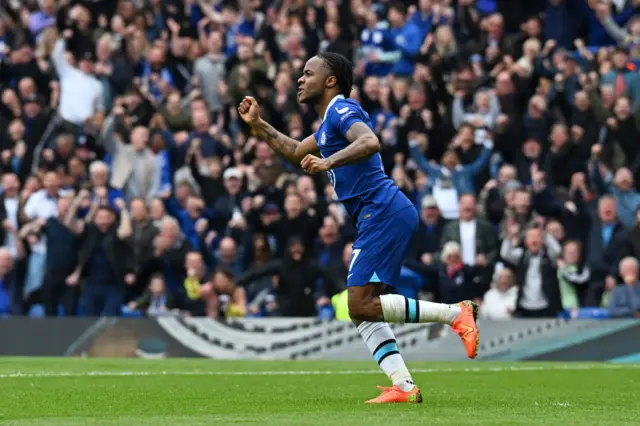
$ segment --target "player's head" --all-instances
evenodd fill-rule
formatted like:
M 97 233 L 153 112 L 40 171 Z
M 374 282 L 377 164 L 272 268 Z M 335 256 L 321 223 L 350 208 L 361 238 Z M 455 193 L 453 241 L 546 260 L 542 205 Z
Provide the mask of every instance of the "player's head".
M 299 88 L 298 93 L 298 99 L 300 103 L 307 104 L 317 104 L 329 94 L 332 98 L 337 95 L 349 96 L 351 92 L 353 83 L 353 67 L 351 62 L 342 55 L 334 53 L 326 52 L 313 57 L 306 62 L 302 76 L 298 81 Z

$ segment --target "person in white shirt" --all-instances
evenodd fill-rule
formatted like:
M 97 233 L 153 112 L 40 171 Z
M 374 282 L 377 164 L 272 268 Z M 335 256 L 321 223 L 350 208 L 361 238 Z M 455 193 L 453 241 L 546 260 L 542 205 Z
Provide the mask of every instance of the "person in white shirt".
M 60 80 L 60 101 L 59 114 L 65 120 L 76 125 L 81 126 L 92 121 L 99 129 L 104 119 L 104 89 L 100 81 L 92 75 L 93 67 L 93 56 L 89 53 L 82 56 L 78 62 L 78 67 L 73 66 L 67 59 L 65 55 L 65 43 L 64 39 L 58 39 L 55 45 L 52 56 L 53 62 Z
M 31 246 L 31 254 L 29 258 L 28 265 L 27 274 L 23 291 L 24 300 L 28 300 L 29 295 L 40 289 L 42 285 L 44 277 L 44 272 L 46 268 L 46 237 L 30 231 L 33 227 L 34 223 L 40 221 L 44 221 L 57 215 L 57 199 L 60 192 L 60 183 L 59 178 L 56 172 L 47 172 L 43 180 L 43 184 L 44 188 L 32 194 L 28 199 L 24 207 L 24 217 L 30 222 L 23 226 L 21 233 L 27 240 Z
M 0 220 L 9 222 L 6 226 L 3 222 L 3 227 L 8 228 L 9 223 L 13 229 L 19 229 L 18 212 L 19 214 L 19 195 L 20 183 L 17 175 L 11 173 L 7 173 L 2 176 L 1 186 L 2 184 L 2 193 L 0 197 Z M 17 248 L 15 236 L 12 233 L 0 231 L 4 237 L 2 238 L 3 246 L 8 248 L 15 260 L 17 256 Z
M 480 307 L 480 318 L 490 320 L 503 320 L 510 319 L 516 307 L 516 302 L 518 293 L 518 289 L 515 285 L 515 275 L 512 270 L 501 266 L 496 273 L 492 287 L 484 296 L 483 301 Z

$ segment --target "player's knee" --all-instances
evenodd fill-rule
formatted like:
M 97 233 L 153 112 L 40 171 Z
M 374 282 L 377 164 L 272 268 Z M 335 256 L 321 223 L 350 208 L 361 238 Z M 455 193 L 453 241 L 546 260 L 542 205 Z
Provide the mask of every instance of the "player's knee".
M 350 318 L 354 321 L 368 321 L 372 320 L 370 310 L 367 303 L 366 299 L 354 299 L 356 300 L 350 298 L 348 305 Z

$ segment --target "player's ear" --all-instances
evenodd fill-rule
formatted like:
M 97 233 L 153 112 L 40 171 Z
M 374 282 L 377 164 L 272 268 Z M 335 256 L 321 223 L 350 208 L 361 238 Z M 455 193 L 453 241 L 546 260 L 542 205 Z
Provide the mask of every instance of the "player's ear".
M 326 78 L 325 84 L 327 88 L 331 88 L 336 87 L 337 83 L 337 80 L 335 76 L 330 76 Z

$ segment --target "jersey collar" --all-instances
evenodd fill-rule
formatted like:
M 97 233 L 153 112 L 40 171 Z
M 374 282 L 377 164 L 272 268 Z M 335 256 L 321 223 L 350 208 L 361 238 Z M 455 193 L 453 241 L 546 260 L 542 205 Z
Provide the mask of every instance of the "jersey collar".
M 326 121 L 330 108 L 340 99 L 344 99 L 346 98 L 342 95 L 336 95 L 330 102 L 327 106 L 324 117 L 323 116 L 323 121 Z

